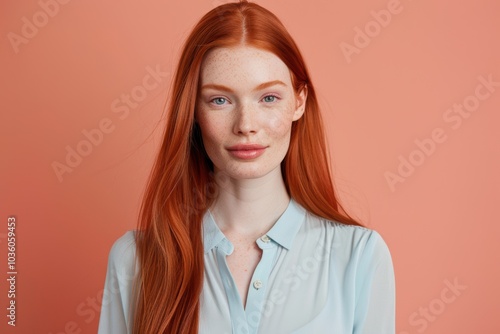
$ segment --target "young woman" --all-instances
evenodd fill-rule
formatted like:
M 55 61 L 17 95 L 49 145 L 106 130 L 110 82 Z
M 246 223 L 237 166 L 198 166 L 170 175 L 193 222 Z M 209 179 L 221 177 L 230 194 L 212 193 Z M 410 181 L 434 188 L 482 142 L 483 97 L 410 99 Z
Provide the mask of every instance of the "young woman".
M 269 11 L 253 3 L 243 1 L 220 6 L 207 13 L 195 27 L 185 43 L 174 80 L 163 141 L 152 171 L 142 206 L 137 230 L 128 232 L 115 242 L 110 252 L 98 333 L 217 333 L 273 333 L 318 334 L 324 333 L 389 334 L 395 332 L 395 293 L 393 265 L 388 247 L 376 231 L 363 227 L 343 210 L 335 195 L 330 174 L 322 122 L 313 85 L 298 48 L 279 20 Z

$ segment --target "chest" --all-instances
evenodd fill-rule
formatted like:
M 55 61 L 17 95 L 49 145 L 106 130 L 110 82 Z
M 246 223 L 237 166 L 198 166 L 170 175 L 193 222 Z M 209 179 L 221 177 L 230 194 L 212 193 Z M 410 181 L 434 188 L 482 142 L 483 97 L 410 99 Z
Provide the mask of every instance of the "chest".
M 227 265 L 232 275 L 244 306 L 246 303 L 246 299 L 253 274 L 262 256 L 262 251 L 255 242 L 252 243 L 247 243 L 237 244 L 232 254 L 228 255 L 226 258 Z
M 336 267 L 335 271 L 342 279 L 332 281 L 329 253 L 326 248 L 318 247 L 318 240 L 304 240 L 291 251 L 281 247 L 271 247 L 261 250 L 258 245 L 242 247 L 242 243 L 233 242 L 234 250 L 229 256 L 226 252 L 218 251 L 206 255 L 207 282 L 204 288 L 204 295 L 202 307 L 202 322 L 209 328 L 214 330 L 209 333 L 243 333 L 240 327 L 248 328 L 247 333 L 257 334 L 268 333 L 292 333 L 296 334 L 319 333 L 331 333 L 334 313 L 340 317 L 348 314 L 347 310 L 352 309 L 345 302 L 350 290 L 344 286 L 340 286 L 331 283 L 341 284 L 343 278 L 351 279 L 341 267 Z M 254 281 L 262 281 L 262 289 L 255 289 Z M 235 285 L 226 284 L 229 272 Z M 332 309 L 335 305 L 343 305 L 342 311 Z M 238 295 L 241 297 L 242 304 L 233 297 Z M 340 333 L 347 333 L 341 328 L 334 328 Z M 224 257 L 226 264 L 222 263 Z

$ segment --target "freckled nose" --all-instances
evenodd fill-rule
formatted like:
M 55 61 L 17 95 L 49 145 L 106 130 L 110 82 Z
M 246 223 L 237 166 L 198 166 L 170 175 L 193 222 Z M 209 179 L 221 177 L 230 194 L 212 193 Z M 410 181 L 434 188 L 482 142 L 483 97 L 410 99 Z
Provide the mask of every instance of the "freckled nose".
M 245 105 L 241 105 L 237 110 L 234 125 L 234 132 L 237 134 L 247 134 L 256 132 L 255 111 L 250 107 Z

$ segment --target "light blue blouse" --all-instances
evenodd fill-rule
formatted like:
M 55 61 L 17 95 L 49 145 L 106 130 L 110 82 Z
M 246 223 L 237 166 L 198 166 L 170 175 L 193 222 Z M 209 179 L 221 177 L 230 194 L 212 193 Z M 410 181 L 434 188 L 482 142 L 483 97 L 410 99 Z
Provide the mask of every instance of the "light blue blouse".
M 226 256 L 233 252 L 234 247 L 218 227 L 210 211 L 206 211 L 203 221 L 204 255 L 205 269 L 203 290 L 201 296 L 199 334 L 331 334 L 395 334 L 395 283 L 392 259 L 386 243 L 376 231 L 363 227 L 347 225 L 320 218 L 308 212 L 292 199 L 284 213 L 266 234 L 255 241 L 262 250 L 262 257 L 253 274 L 245 308 L 226 262 Z M 116 241 L 110 251 L 98 334 L 131 333 L 134 308 L 131 304 L 133 279 L 140 269 L 135 264 L 135 252 L 134 231 L 129 231 Z

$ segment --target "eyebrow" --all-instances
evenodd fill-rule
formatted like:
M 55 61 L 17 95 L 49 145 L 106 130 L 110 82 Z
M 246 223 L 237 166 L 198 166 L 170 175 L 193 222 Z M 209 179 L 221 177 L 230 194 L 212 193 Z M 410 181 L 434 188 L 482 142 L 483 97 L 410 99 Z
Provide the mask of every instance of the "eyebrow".
M 271 86 L 277 85 L 281 85 L 286 87 L 286 84 L 279 80 L 273 80 L 275 81 L 271 81 L 263 83 L 262 83 L 255 87 L 252 91 L 256 91 L 264 89 Z M 232 92 L 234 91 L 230 88 L 226 86 L 217 84 L 206 84 L 201 87 L 202 91 L 204 89 L 212 88 L 211 89 L 227 91 L 228 92 Z

